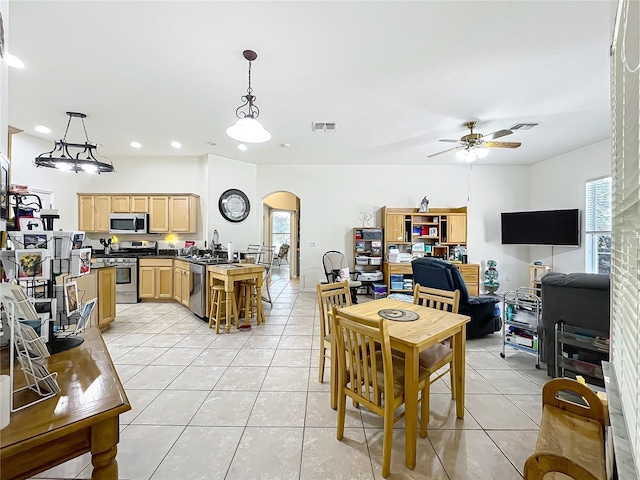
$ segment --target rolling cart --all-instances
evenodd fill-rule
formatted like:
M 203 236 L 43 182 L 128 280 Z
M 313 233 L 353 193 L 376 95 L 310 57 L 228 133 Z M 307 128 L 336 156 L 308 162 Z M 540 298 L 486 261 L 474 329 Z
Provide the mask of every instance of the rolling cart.
M 503 343 L 501 357 L 505 359 L 505 352 L 507 345 L 536 357 L 536 368 L 540 369 L 540 358 L 537 328 L 540 319 L 542 303 L 539 294 L 539 289 L 528 287 L 521 287 L 513 291 L 506 292 L 503 297 Z

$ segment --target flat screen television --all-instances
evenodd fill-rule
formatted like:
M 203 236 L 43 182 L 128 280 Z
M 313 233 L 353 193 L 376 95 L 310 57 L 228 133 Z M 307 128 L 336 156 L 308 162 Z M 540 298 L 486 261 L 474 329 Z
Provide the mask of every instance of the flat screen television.
M 579 247 L 581 235 L 580 228 L 580 211 L 576 209 L 512 212 L 501 213 L 501 226 L 502 244 L 542 245 L 565 246 Z

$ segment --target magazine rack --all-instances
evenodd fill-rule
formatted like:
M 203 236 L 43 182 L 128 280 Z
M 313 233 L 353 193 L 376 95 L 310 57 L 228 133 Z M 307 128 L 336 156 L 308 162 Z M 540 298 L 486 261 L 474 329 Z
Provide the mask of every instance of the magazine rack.
M 38 316 L 33 306 L 21 287 L 14 285 L 4 284 L 2 300 L 6 311 L 11 332 L 10 341 L 10 379 L 13 390 L 15 356 L 21 365 L 25 380 L 26 386 L 12 391 L 11 400 L 11 412 L 18 411 L 55 396 L 60 390 L 56 380 L 57 372 L 50 373 L 42 363 L 43 359 L 49 357 L 49 353 L 45 344 L 43 337 L 38 337 L 33 328 L 20 322 L 19 318 L 26 320 L 39 320 Z M 14 394 L 26 390 L 33 390 L 40 398 L 18 407 L 14 407 Z

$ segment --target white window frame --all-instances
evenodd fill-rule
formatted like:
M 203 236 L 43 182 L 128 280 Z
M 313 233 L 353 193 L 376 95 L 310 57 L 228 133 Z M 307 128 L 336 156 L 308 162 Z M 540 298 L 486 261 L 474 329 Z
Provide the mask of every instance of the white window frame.
M 611 274 L 611 262 L 612 258 L 611 247 L 608 256 L 608 269 L 605 264 L 601 264 L 600 260 L 600 256 L 606 256 L 606 253 L 598 251 L 598 240 L 600 236 L 608 236 L 611 244 L 612 229 L 607 230 L 589 229 L 589 220 L 592 215 L 596 215 L 596 212 L 591 212 L 589 199 L 590 191 L 590 185 L 605 180 L 609 180 L 609 196 L 610 200 L 609 209 L 609 218 L 612 218 L 611 187 L 611 176 L 606 176 L 587 180 L 585 186 L 585 237 L 585 271 L 588 273 L 600 273 Z M 612 228 L 612 223 L 609 224 L 610 228 Z

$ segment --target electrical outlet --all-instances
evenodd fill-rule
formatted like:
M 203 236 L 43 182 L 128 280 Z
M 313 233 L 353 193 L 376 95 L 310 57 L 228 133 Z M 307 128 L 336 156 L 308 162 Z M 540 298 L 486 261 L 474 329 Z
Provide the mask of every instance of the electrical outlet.
M 311 241 L 310 243 L 310 247 L 314 247 L 316 246 L 316 242 L 315 241 Z

